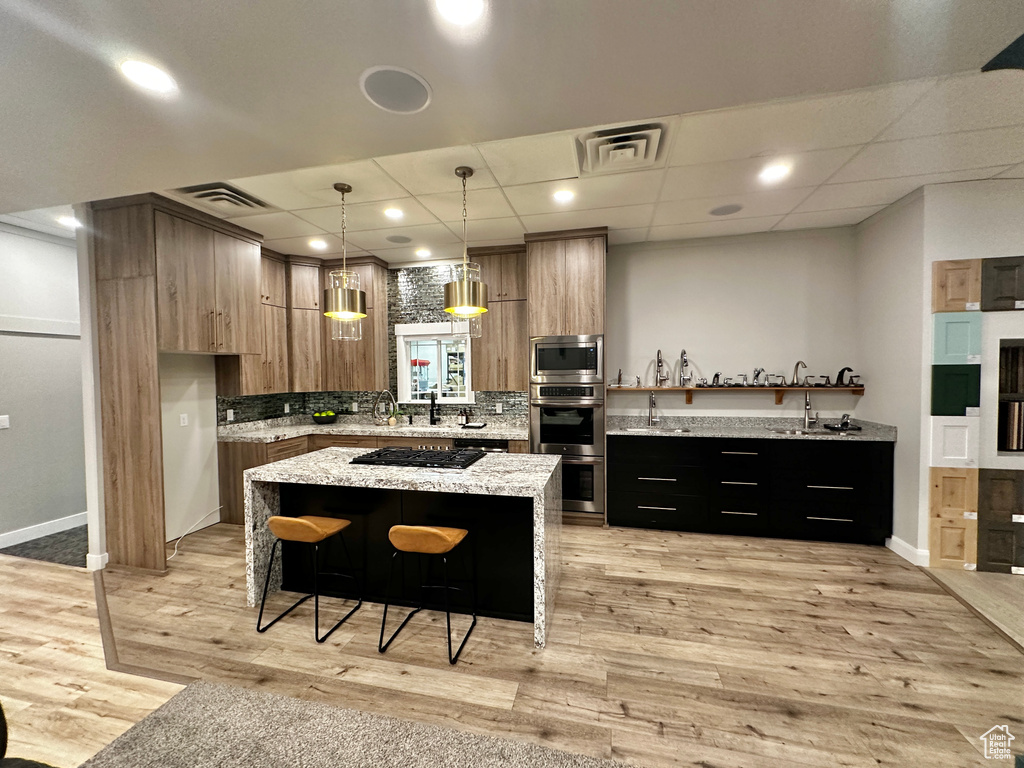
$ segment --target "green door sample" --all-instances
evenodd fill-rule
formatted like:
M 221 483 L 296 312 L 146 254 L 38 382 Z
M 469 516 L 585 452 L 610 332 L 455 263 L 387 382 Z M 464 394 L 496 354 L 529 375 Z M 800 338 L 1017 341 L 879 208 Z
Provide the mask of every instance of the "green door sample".
M 980 365 L 932 365 L 932 403 L 931 416 L 965 416 L 967 407 L 978 407 L 980 403 Z
M 976 312 L 933 313 L 934 331 L 933 365 L 962 365 L 980 363 L 982 336 L 982 315 Z

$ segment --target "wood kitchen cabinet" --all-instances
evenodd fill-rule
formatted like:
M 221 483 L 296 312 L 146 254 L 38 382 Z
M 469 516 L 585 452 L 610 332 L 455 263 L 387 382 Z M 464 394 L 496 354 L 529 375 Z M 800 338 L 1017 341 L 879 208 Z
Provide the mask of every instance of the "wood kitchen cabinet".
M 472 384 L 474 391 L 526 391 L 528 387 L 527 301 L 489 302 L 489 310 L 483 318 L 480 338 L 472 340 Z
M 290 391 L 295 392 L 320 391 L 322 378 L 321 363 L 321 312 L 317 309 L 303 309 L 293 308 L 289 310 L 290 319 L 288 337 L 289 342 L 288 355 Z
M 290 282 L 290 301 L 289 306 L 296 309 L 319 310 L 322 299 L 320 269 L 318 265 L 294 263 L 289 264 Z
M 283 307 L 287 305 L 286 276 L 286 264 L 283 256 L 278 255 L 264 249 L 262 253 L 261 266 L 262 290 L 261 299 L 262 303 Z
M 976 310 L 982 299 L 982 262 L 979 258 L 972 260 L 947 260 L 933 263 L 932 296 L 932 312 L 962 312 L 967 310 L 969 305 Z
M 981 310 L 989 311 L 1024 309 L 1024 305 L 1018 307 L 1018 303 L 1024 302 L 1024 256 L 984 259 L 981 263 Z
M 604 333 L 605 313 L 605 264 L 607 237 L 606 227 L 568 232 L 527 234 L 527 246 L 529 322 L 529 336 L 554 335 L 587 335 Z
M 262 362 L 263 374 L 263 392 L 267 394 L 289 392 L 289 364 L 287 324 L 288 310 L 282 307 L 266 305 L 263 308 L 265 328 L 265 343 Z
M 366 293 L 367 317 L 362 320 L 363 339 L 359 342 L 335 341 L 331 338 L 330 320 L 321 315 L 322 355 L 322 389 L 326 391 L 362 391 L 387 389 L 389 379 L 388 346 L 387 266 L 385 261 L 372 256 L 349 258 L 347 267 L 360 275 L 361 289 Z M 326 289 L 330 270 L 342 268 L 339 260 L 324 262 L 321 272 L 321 286 Z
M 468 248 L 469 260 L 478 263 L 480 267 L 482 281 L 488 285 L 488 302 L 499 301 L 525 300 L 527 296 L 527 270 L 526 247 L 522 246 L 500 246 Z
M 977 563 L 979 470 L 974 468 L 947 468 L 931 467 L 930 472 L 929 522 L 929 566 L 933 568 L 945 568 L 963 570 L 965 566 Z
M 259 297 L 261 288 L 262 272 L 259 246 L 219 232 L 214 232 L 214 248 L 216 272 L 217 334 L 217 353 L 258 354 L 263 344 L 263 327 Z
M 271 443 L 231 442 L 218 442 L 218 460 L 219 488 L 221 508 L 221 523 L 244 524 L 244 507 L 243 474 L 245 470 L 272 462 L 304 454 L 313 449 L 309 447 L 309 438 L 303 436 Z

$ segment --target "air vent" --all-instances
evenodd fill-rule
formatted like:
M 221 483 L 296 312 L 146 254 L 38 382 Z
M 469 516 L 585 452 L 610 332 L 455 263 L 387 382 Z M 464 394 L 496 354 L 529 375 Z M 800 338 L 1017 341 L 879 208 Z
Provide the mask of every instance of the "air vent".
M 273 209 L 273 207 L 259 199 L 227 183 L 219 182 L 185 187 L 173 190 L 176 195 L 193 204 L 224 216 L 239 216 Z
M 576 147 L 581 176 L 633 171 L 659 167 L 665 163 L 664 151 L 665 125 L 658 123 L 630 126 L 621 126 L 593 131 L 576 137 Z

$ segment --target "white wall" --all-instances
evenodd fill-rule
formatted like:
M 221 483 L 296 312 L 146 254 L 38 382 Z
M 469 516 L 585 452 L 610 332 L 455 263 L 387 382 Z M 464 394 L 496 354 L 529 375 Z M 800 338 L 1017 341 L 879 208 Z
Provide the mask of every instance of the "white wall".
M 680 349 L 686 348 L 693 376 L 711 378 L 717 370 L 732 378 L 742 371 L 751 376 L 754 366 L 791 377 L 796 360 L 804 360 L 809 367 L 801 375 L 835 374 L 846 365 L 861 373 L 857 333 L 861 320 L 853 290 L 855 246 L 852 228 L 846 228 L 616 246 L 610 249 L 607 268 L 606 371 L 611 382 L 621 367 L 624 382 L 640 374 L 645 386 L 654 384 L 656 351 L 660 348 L 672 368 L 673 383 L 677 385 Z M 687 406 L 681 393 L 664 393 L 657 397 L 660 412 L 678 415 L 730 415 L 803 416 L 803 399 L 792 395 L 779 407 L 770 393 L 695 393 L 692 405 Z M 862 398 L 840 393 L 813 393 L 812 407 L 829 416 L 854 411 Z M 646 414 L 647 393 L 610 393 L 607 411 L 611 414 Z M 874 382 L 866 375 L 869 394 Z
M 159 358 L 166 534 L 168 541 L 179 537 L 195 524 L 197 529 L 220 521 L 220 513 L 210 514 L 219 508 L 217 449 L 216 395 L 214 357 L 209 355 L 160 354 Z M 180 424 L 181 413 L 187 416 L 189 424 L 183 428 Z
M 85 491 L 77 268 L 77 257 L 73 242 L 0 223 L 0 415 L 10 415 L 10 429 L 0 431 L 0 546 L 5 546 L 85 523 Z
M 868 420 L 895 425 L 898 430 L 894 470 L 894 536 L 913 550 L 927 549 L 927 514 L 921 520 L 920 509 L 927 509 L 927 459 L 922 463 L 922 453 L 928 450 L 928 440 L 922 440 L 922 427 L 928 425 L 931 345 L 924 340 L 930 329 L 930 301 L 925 288 L 930 285 L 930 270 L 924 266 L 924 196 L 919 190 L 857 226 L 855 278 L 858 309 L 858 334 L 859 356 L 870 375 L 868 389 L 857 415 Z M 922 359 L 928 359 L 929 370 L 922 369 Z

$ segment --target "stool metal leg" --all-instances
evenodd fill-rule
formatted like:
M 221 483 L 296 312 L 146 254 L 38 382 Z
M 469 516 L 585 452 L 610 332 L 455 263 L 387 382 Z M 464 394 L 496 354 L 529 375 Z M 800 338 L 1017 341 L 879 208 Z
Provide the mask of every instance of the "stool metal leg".
M 319 546 L 314 543 L 314 567 L 313 571 L 314 585 L 314 612 L 315 616 L 314 633 L 317 643 L 324 643 L 328 637 L 350 618 L 362 605 L 363 592 L 361 580 L 357 577 L 351 576 L 356 582 L 359 593 L 358 603 L 341 619 L 323 635 L 319 635 L 319 591 L 318 586 L 319 558 Z M 341 537 L 342 542 L 351 570 L 355 571 L 354 566 L 343 537 Z M 346 575 L 344 574 L 330 574 L 334 575 Z
M 420 611 L 422 607 L 422 598 L 420 605 L 413 609 L 405 618 L 388 640 L 384 643 L 384 637 L 395 563 L 399 555 L 398 551 L 393 553 L 389 569 L 389 574 L 385 592 L 385 599 L 378 647 L 379 653 L 384 653 L 400 632 L 414 615 Z
M 261 627 L 262 619 L 272 571 L 277 549 L 280 544 L 280 540 L 276 539 L 273 546 L 266 576 L 264 588 L 257 623 L 257 631 L 260 633 L 264 632 L 291 612 L 300 605 L 315 595 L 307 594 L 266 625 Z
M 475 565 L 474 563 L 472 580 L 473 585 L 472 622 L 464 637 L 453 657 L 452 651 L 451 613 L 449 607 L 448 562 L 447 557 L 442 556 L 444 588 L 444 600 L 446 616 L 448 655 L 450 665 L 456 663 L 468 639 L 476 625 L 477 621 L 476 612 Z

